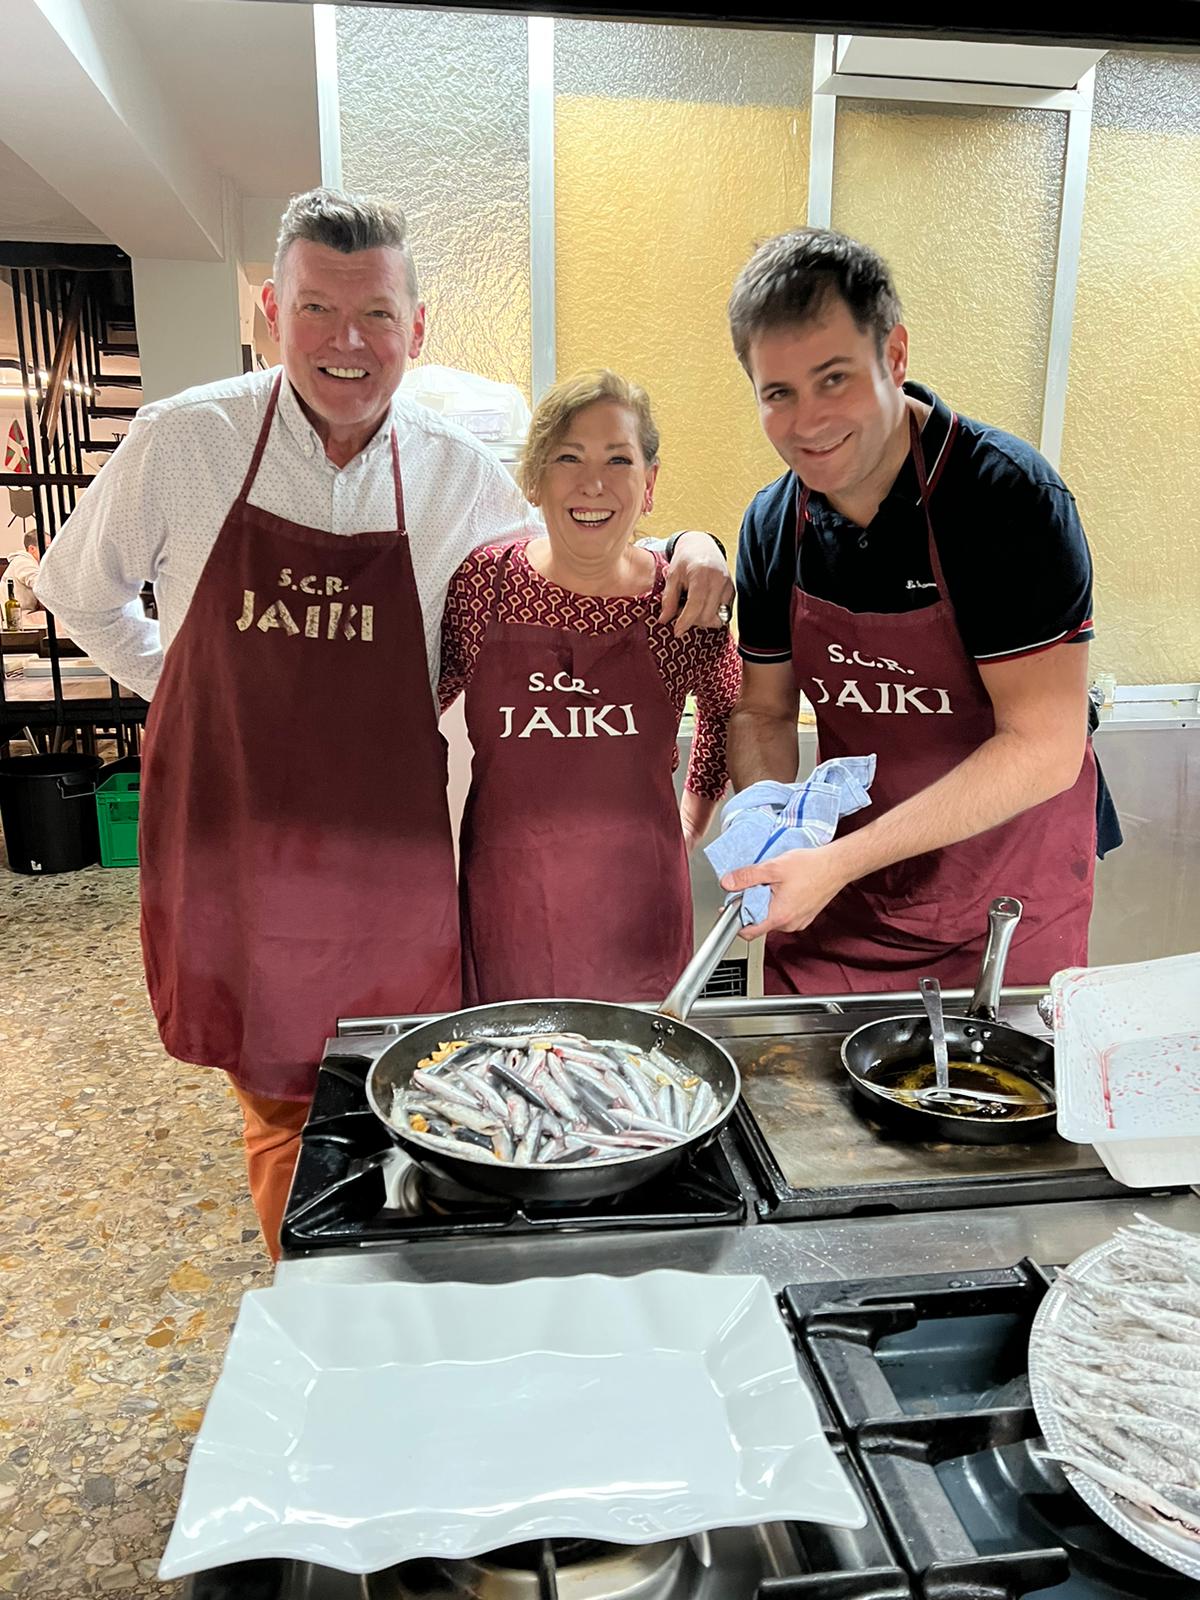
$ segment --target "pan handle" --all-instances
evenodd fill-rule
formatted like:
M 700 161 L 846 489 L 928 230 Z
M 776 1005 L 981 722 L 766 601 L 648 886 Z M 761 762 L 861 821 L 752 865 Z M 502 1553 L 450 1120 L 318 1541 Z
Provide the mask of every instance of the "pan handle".
M 980 975 L 972 998 L 967 1008 L 967 1014 L 984 1021 L 995 1021 L 1007 958 L 1014 934 L 1023 912 L 1023 905 L 1017 898 L 1004 896 L 994 900 L 989 909 L 989 929 Z
M 726 905 L 719 917 L 670 992 L 658 1008 L 658 1014 L 681 1021 L 685 1020 L 723 955 L 740 924 L 742 896 L 738 893 Z

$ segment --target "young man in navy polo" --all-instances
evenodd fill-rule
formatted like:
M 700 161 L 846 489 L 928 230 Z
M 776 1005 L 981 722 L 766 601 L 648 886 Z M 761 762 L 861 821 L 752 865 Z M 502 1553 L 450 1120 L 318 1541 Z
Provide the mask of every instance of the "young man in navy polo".
M 729 728 L 729 762 L 738 789 L 763 778 L 792 782 L 798 765 L 797 716 L 801 691 L 816 712 L 820 756 L 877 755 L 871 807 L 848 820 L 836 841 L 728 876 L 725 887 L 771 884 L 771 916 L 746 934 L 768 933 L 766 984 L 771 992 L 847 992 L 910 988 L 925 974 L 955 986 L 974 981 L 993 897 L 1015 895 L 1026 907 L 1010 956 L 1009 981 L 1035 984 L 1086 958 L 1096 848 L 1097 770 L 1088 735 L 1088 643 L 1092 636 L 1092 563 L 1073 498 L 1059 476 L 1028 442 L 960 415 L 931 390 L 908 380 L 908 335 L 888 267 L 872 249 L 835 233 L 805 228 L 764 243 L 739 276 L 729 306 L 734 347 L 754 386 L 760 421 L 788 470 L 754 498 L 743 521 L 737 567 L 744 691 Z

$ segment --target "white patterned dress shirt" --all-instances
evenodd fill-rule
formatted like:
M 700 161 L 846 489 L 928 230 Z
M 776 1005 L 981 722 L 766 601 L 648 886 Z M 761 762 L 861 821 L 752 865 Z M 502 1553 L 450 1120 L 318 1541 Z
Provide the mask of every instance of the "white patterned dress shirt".
M 244 480 L 277 371 L 273 369 L 198 387 L 140 409 L 126 438 L 89 488 L 43 558 L 35 585 L 38 598 L 106 673 L 149 700 L 154 693 L 165 653 L 180 628 L 222 524 Z M 476 546 L 542 534 L 542 524 L 497 458 L 470 434 L 408 398 L 395 395 L 391 407 L 399 450 L 412 563 L 423 614 L 431 690 L 438 677 L 442 613 L 450 577 Z M 249 503 L 280 517 L 338 535 L 394 528 L 395 510 L 387 423 L 345 468 L 334 466 L 286 379 Z M 145 581 L 153 582 L 159 621 L 146 618 L 139 596 Z

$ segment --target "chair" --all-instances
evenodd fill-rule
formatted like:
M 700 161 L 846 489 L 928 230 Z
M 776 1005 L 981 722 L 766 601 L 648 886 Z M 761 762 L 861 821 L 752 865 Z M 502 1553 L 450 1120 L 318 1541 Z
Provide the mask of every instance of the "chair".
M 23 532 L 26 522 L 34 517 L 34 490 L 29 489 L 9 487 L 8 494 L 11 515 L 7 526 L 11 526 L 14 521 L 21 520 Z

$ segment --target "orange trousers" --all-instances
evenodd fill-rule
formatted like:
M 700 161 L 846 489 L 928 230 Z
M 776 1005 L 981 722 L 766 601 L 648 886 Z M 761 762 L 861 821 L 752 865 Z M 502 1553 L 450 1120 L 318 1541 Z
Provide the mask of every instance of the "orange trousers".
M 231 1082 L 231 1086 L 242 1110 L 247 1172 L 250 1192 L 267 1248 L 273 1261 L 278 1261 L 280 1254 L 280 1229 L 300 1146 L 300 1133 L 307 1119 L 311 1102 L 267 1098 L 250 1094 Z

